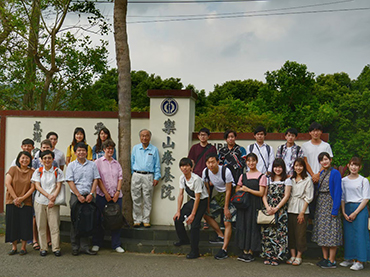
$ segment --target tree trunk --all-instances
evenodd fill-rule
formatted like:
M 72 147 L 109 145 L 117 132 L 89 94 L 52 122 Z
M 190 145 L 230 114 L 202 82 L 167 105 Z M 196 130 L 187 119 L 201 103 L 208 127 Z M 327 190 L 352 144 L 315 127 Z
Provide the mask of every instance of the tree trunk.
M 40 0 L 32 0 L 32 8 L 30 18 L 30 25 L 28 45 L 26 67 L 26 71 L 25 75 L 26 81 L 25 91 L 23 99 L 23 109 L 28 110 L 34 110 L 34 99 L 36 76 L 36 65 L 34 59 L 37 52 L 38 43 L 39 35 L 39 28 L 41 12 L 40 9 Z
M 119 161 L 122 167 L 123 171 L 122 194 L 123 192 L 123 212 L 126 219 L 132 224 L 132 202 L 130 190 L 131 184 L 130 154 L 131 152 L 131 87 L 130 64 L 129 48 L 128 44 L 126 18 L 127 10 L 127 0 L 116 0 L 114 3 L 114 34 L 116 49 L 116 55 L 118 74 L 118 92 L 119 118 Z

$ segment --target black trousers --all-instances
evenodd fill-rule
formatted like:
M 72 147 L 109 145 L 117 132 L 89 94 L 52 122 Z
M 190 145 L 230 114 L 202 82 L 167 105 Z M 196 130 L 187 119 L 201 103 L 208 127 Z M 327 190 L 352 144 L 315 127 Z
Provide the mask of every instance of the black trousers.
M 200 201 L 195 217 L 191 225 L 190 238 L 191 252 L 195 254 L 199 254 L 199 246 L 200 234 L 201 220 L 206 211 L 208 202 L 208 198 L 200 200 Z M 179 219 L 174 221 L 177 234 L 181 243 L 189 243 L 189 238 L 185 229 L 184 223 L 183 223 L 185 215 L 188 216 L 191 214 L 194 204 L 195 200 L 191 199 L 186 203 L 182 207 Z

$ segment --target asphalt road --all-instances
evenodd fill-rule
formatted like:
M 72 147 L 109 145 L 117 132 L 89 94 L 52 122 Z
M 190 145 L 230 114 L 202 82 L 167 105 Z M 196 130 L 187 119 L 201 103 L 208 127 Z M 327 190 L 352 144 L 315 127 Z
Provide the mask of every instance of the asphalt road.
M 314 264 L 318 261 L 312 260 L 304 260 L 302 266 L 296 267 L 283 264 L 274 267 L 264 265 L 261 259 L 248 263 L 237 261 L 236 257 L 231 257 L 222 261 L 215 260 L 212 256 L 202 257 L 195 260 L 187 260 L 184 255 L 127 253 L 120 254 L 108 249 L 103 249 L 95 256 L 90 256 L 83 254 L 75 257 L 71 255 L 71 248 L 69 243 L 62 243 L 62 250 L 63 256 L 55 257 L 52 253 L 45 257 L 41 257 L 38 251 L 33 250 L 31 246 L 27 246 L 29 253 L 24 256 L 15 255 L 10 257 L 7 253 L 11 248 L 10 244 L 4 242 L 3 234 L 0 238 L 0 277 L 24 276 L 31 277 L 75 276 L 84 277 L 90 276 L 105 277 L 114 277 L 119 276 L 132 277 L 164 277 L 168 276 L 185 277 L 217 277 L 262 276 L 286 277 L 291 276 L 297 277 L 312 276 L 370 276 L 370 264 L 363 270 L 358 272 L 352 271 L 348 268 L 326 269 L 321 269 Z

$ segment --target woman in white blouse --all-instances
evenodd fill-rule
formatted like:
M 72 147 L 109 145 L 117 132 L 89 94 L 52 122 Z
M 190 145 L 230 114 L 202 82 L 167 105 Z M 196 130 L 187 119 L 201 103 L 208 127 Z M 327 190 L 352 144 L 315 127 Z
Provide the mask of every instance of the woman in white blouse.
M 63 172 L 58 168 L 51 166 L 54 159 L 54 152 L 48 150 L 41 152 L 40 157 L 44 166 L 34 172 L 31 181 L 34 182 L 37 190 L 35 197 L 34 208 L 39 237 L 40 247 L 40 256 L 46 256 L 48 248 L 47 239 L 47 226 L 49 226 L 51 236 L 52 250 L 57 257 L 61 256 L 60 245 L 60 232 L 59 228 L 60 212 L 60 206 L 55 204 L 55 201 L 61 189 L 61 184 L 64 180 Z
M 344 229 L 344 236 L 345 260 L 339 265 L 346 267 L 351 266 L 350 269 L 355 270 L 359 270 L 363 269 L 363 263 L 370 260 L 370 243 L 368 227 L 368 210 L 366 207 L 370 197 L 369 181 L 358 173 L 361 168 L 361 161 L 358 157 L 353 157 L 348 164 L 350 175 L 342 179 L 342 212 L 345 219 L 343 223 Z
M 302 263 L 302 253 L 307 250 L 306 228 L 309 212 L 308 204 L 313 200 L 314 192 L 313 182 L 307 173 L 306 164 L 303 158 L 297 158 L 293 165 L 294 170 L 292 178 L 292 185 L 291 196 L 289 201 L 288 210 L 288 246 L 291 253 L 291 257 L 287 262 L 287 264 L 291 264 L 297 266 Z

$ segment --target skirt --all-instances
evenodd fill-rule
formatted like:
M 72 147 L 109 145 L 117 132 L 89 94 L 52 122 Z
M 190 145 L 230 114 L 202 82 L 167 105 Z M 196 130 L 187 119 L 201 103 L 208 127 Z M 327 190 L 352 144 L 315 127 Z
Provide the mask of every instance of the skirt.
M 357 216 L 353 222 L 349 222 L 344 220 L 343 224 L 344 230 L 344 245 L 345 253 L 344 255 L 345 259 L 350 260 L 355 259 L 362 262 L 370 261 L 370 242 L 368 226 L 368 211 L 366 206 Z M 356 210 L 360 203 L 345 203 L 345 211 L 347 215 L 349 215 Z
M 32 206 L 25 206 L 21 209 L 13 204 L 6 204 L 6 229 L 5 242 L 12 242 L 16 241 L 20 239 L 24 241 L 32 240 L 33 234 L 33 210 Z
M 325 193 L 320 193 L 317 199 L 317 203 L 315 215 L 314 226 L 313 230 L 312 241 L 316 242 L 319 246 L 330 247 L 334 247 L 342 245 L 343 236 L 342 231 L 342 225 L 340 216 L 332 217 L 331 213 L 333 206 L 333 202 L 331 196 L 329 192 Z

